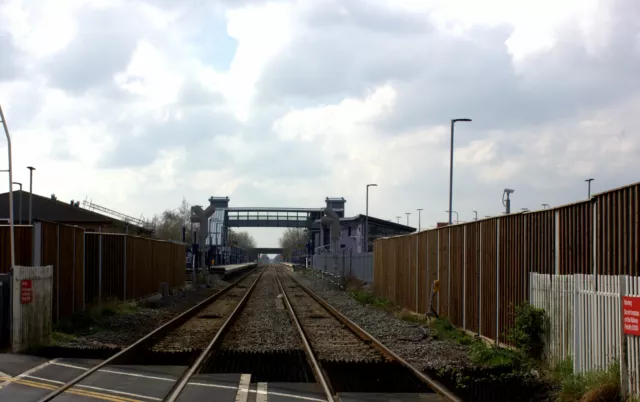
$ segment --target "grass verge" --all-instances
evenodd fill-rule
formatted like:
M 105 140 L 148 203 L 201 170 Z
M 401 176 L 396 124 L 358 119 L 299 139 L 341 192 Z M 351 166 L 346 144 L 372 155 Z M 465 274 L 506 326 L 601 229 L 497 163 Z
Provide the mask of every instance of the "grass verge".
M 127 302 L 111 301 L 95 306 L 91 307 L 83 311 L 78 312 L 67 318 L 59 321 L 54 328 L 54 334 L 57 334 L 59 341 L 64 336 L 77 336 L 88 335 L 100 332 L 104 330 L 109 317 L 133 314 L 139 310 L 137 303 Z
M 576 401 L 587 402 L 604 401 L 602 402 L 615 401 L 622 401 L 620 386 L 620 369 L 619 362 L 615 360 L 604 370 L 590 372 L 577 374 L 573 372 L 573 362 L 569 357 L 556 365 L 551 370 L 551 376 L 553 380 L 559 387 L 556 396 L 556 400 L 560 402 L 571 402 Z

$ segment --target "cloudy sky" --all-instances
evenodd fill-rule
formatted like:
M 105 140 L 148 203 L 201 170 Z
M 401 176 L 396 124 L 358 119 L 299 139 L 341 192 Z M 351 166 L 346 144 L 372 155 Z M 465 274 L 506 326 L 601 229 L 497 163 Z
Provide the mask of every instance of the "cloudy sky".
M 635 0 L 482 0 L 277 0 L 93 0 L 3 0 L 0 4 L 0 99 L 13 137 L 14 180 L 28 184 L 28 165 L 35 165 L 34 192 L 64 200 L 89 198 L 97 203 L 131 215 L 148 217 L 179 205 L 184 196 L 192 204 L 206 204 L 209 196 L 230 196 L 232 206 L 322 207 L 326 196 L 347 198 L 347 216 L 365 212 L 365 184 L 378 183 L 370 194 L 370 215 L 390 220 L 411 211 L 410 224 L 417 226 L 416 208 L 423 208 L 423 228 L 447 219 L 450 118 L 473 118 L 473 122 L 456 124 L 454 183 L 454 207 L 461 220 L 472 220 L 474 208 L 481 216 L 500 214 L 502 189 L 514 188 L 512 209 L 539 208 L 542 203 L 558 205 L 586 197 L 586 178 L 594 176 L 593 190 L 600 191 L 640 180 L 640 4 Z M 276 246 L 279 230 L 252 230 L 260 246 Z M 6 167 L 6 144 L 0 141 L 0 163 Z M 4 179 L 0 191 L 8 190 Z

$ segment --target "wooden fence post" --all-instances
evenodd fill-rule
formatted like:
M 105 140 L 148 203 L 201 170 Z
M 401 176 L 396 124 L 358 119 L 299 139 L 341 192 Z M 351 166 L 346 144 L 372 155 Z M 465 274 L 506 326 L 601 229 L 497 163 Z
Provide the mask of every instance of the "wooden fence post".
M 98 250 L 99 250 L 98 255 L 99 264 L 98 265 L 98 302 L 101 303 L 102 301 L 102 240 L 103 242 L 102 234 L 98 234 L 98 241 L 99 245 Z
M 447 262 L 448 268 L 448 283 L 447 285 L 448 289 L 447 294 L 448 292 L 447 309 L 447 317 L 451 322 L 451 277 L 452 272 L 451 267 L 452 263 L 451 254 L 451 225 L 448 228 L 448 264 Z
M 56 264 L 55 268 L 56 274 L 56 279 L 55 277 L 56 285 L 56 323 L 59 319 L 60 303 L 60 244 L 60 226 L 61 225 L 57 224 L 57 241 Z
M 425 314 L 429 313 L 429 305 L 430 301 L 428 296 L 429 288 L 430 290 L 429 277 L 429 232 L 427 232 L 425 244 L 425 272 L 426 270 L 425 280 L 426 284 L 424 289 L 427 294 L 425 298 L 426 302 L 425 309 Z
M 415 234 L 416 239 L 415 252 L 415 310 L 417 314 L 419 311 L 419 243 L 418 239 L 419 235 Z
M 86 236 L 86 232 L 87 231 L 83 230 L 83 241 L 82 264 L 83 275 L 82 290 L 82 310 L 86 310 L 86 282 L 87 278 L 86 271 L 86 249 L 87 245 Z
M 495 342 L 497 346 L 499 344 L 500 330 L 500 221 L 499 217 L 496 221 L 496 337 Z
M 123 301 L 127 301 L 127 288 L 126 290 L 127 284 L 127 235 L 124 235 L 123 246 Z
M 478 270 L 478 308 L 478 335 L 482 334 L 481 330 L 482 324 L 482 287 L 482 264 L 482 234 L 483 222 L 480 222 L 478 230 L 478 238 L 479 246 L 477 250 Z
M 466 249 L 467 241 L 466 243 L 467 237 L 467 225 L 463 225 L 463 278 L 462 301 L 462 328 L 466 331 L 466 280 L 467 268 Z
M 32 228 L 33 249 L 32 250 L 32 260 L 33 266 L 41 266 L 42 260 L 42 222 L 34 222 Z
M 436 231 L 437 242 L 436 255 L 436 281 L 440 279 L 439 275 L 440 271 L 440 260 L 439 256 L 440 246 L 439 242 L 440 236 L 440 232 Z M 440 309 L 440 292 L 437 293 L 436 306 L 436 310 L 439 316 L 441 314 Z
M 76 263 L 77 258 L 76 239 L 76 230 L 77 229 L 73 228 L 73 248 L 72 271 L 72 313 L 75 313 L 75 304 L 76 282 L 76 269 L 77 261 Z
M 560 232 L 559 234 L 560 228 L 560 219 L 559 212 L 557 209 L 554 213 L 554 273 L 559 276 L 560 272 Z

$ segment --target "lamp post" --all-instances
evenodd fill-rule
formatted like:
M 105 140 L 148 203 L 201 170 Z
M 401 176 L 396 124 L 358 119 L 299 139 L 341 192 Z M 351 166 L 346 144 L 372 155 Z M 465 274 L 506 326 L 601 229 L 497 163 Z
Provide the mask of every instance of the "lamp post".
M 411 213 L 405 213 L 407 216 L 407 226 L 409 226 L 409 217 Z
M 29 198 L 29 225 L 33 224 L 32 223 L 32 194 L 33 194 L 32 190 L 33 176 L 33 172 L 35 168 L 31 166 L 26 167 L 30 170 L 30 174 L 29 193 L 30 191 Z
M 591 178 L 590 178 L 585 180 L 588 184 L 588 198 L 591 198 L 591 182 L 595 179 Z
M 363 248 L 363 252 L 368 252 L 368 203 L 368 199 L 369 187 L 375 187 L 378 185 L 376 184 L 367 184 L 366 187 L 366 209 L 365 224 L 364 243 Z
M 445 211 L 449 213 L 449 215 L 450 217 L 452 213 L 455 213 L 456 215 L 456 224 L 459 223 L 459 216 L 457 211 L 453 211 L 449 210 L 447 211 Z M 450 218 L 450 224 L 452 223 Z
M 418 231 L 422 230 L 421 229 L 421 211 L 423 210 L 422 208 L 418 208 L 417 210 L 419 215 L 419 224 Z
M 452 194 L 453 172 L 453 159 L 454 137 L 454 126 L 456 122 L 470 122 L 473 120 L 466 118 L 459 119 L 451 119 L 451 126 L 450 149 L 450 178 L 449 188 L 449 210 L 452 211 Z M 449 212 L 449 224 L 453 223 L 452 222 L 452 216 L 451 212 Z
M 397 219 L 397 223 L 401 222 L 400 221 L 400 218 L 402 217 L 398 216 L 396 217 Z
M 542 204 L 543 209 L 547 209 L 549 208 L 549 204 L 545 203 Z
M 476 210 L 473 210 L 475 217 L 474 215 L 474 220 L 477 221 L 478 219 L 478 214 Z
M 22 221 L 23 216 L 22 213 L 22 183 L 18 182 L 12 182 L 12 184 L 17 185 L 18 185 L 20 189 L 19 206 L 19 211 L 18 216 L 19 214 L 19 220 L 20 224 L 24 223 Z
M 10 231 L 10 251 L 11 271 L 15 266 L 15 238 L 14 233 L 13 192 L 13 188 L 11 184 L 13 182 L 12 177 L 12 153 L 11 140 L 9 131 L 4 114 L 0 105 L 0 120 L 4 129 L 7 141 L 8 153 L 8 167 L 7 171 L 9 176 L 9 209 Z

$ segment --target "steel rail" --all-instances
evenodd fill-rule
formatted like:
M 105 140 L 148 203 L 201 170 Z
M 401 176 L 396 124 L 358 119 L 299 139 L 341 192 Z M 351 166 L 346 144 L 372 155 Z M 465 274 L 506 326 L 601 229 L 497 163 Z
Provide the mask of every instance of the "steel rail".
M 216 344 L 221 337 L 225 330 L 243 308 L 259 280 L 266 269 L 266 267 L 264 267 L 256 279 L 240 301 L 216 333 L 214 337 L 192 365 L 185 371 L 172 387 L 168 395 L 162 400 L 165 402 L 175 402 L 178 398 L 193 376 L 198 373 L 202 366 L 210 357 Z
M 257 268 L 257 266 L 247 273 L 226 287 L 167 322 L 149 333 L 124 349 L 120 351 L 71 380 L 57 388 L 37 401 L 38 402 L 49 402 L 69 389 L 107 365 L 114 364 L 125 356 L 130 356 L 146 345 L 154 338 L 170 331 L 190 319 L 207 306 L 218 299 L 254 272 Z
M 286 273 L 288 277 L 292 279 L 296 284 L 308 294 L 348 328 L 365 342 L 369 342 L 384 355 L 398 362 L 403 366 L 408 369 L 422 382 L 428 386 L 437 393 L 452 402 L 462 402 L 462 400 L 450 391 L 439 382 L 428 375 L 422 372 L 385 346 L 373 336 L 345 316 L 314 292 L 290 274 Z
M 283 299 L 291 317 L 297 329 L 305 348 L 305 352 L 310 363 L 311 364 L 317 380 L 321 385 L 326 396 L 328 402 L 334 402 L 333 392 L 330 387 L 329 383 L 325 377 L 322 369 L 316 358 L 305 333 L 291 304 L 284 288 L 278 276 L 278 270 L 276 267 L 276 280 L 281 292 Z

